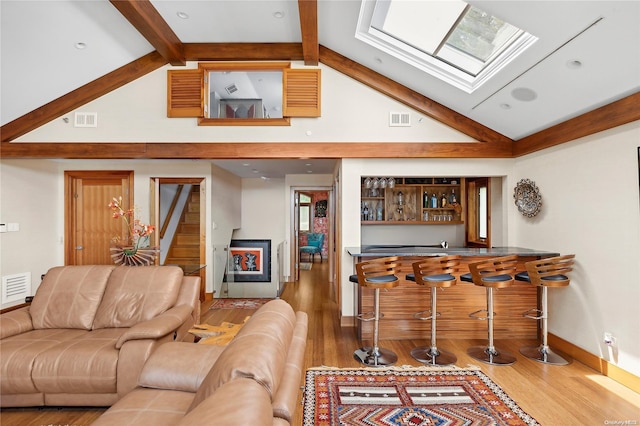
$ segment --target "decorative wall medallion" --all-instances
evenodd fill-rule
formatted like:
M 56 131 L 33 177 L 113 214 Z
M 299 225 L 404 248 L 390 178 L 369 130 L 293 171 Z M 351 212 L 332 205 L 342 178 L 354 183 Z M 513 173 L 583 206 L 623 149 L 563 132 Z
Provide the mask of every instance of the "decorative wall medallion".
M 523 179 L 519 181 L 514 189 L 514 198 L 516 206 L 521 214 L 527 217 L 534 217 L 539 213 L 542 203 L 542 198 L 537 187 L 534 182 L 528 179 Z

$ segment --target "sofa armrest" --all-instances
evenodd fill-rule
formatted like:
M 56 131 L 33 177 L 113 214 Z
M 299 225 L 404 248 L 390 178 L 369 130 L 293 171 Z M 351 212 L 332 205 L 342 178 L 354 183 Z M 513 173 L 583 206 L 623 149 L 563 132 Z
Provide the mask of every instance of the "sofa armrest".
M 272 405 L 275 418 L 282 418 L 293 424 L 293 417 L 297 406 L 299 406 L 299 396 L 303 374 L 304 360 L 308 330 L 308 317 L 305 312 L 299 311 L 296 314 L 296 324 L 287 356 L 286 363 L 283 373 L 282 379 L 278 389 L 273 397 Z
M 116 348 L 120 349 L 125 342 L 129 340 L 144 339 L 158 339 L 178 329 L 183 323 L 189 319 L 192 312 L 192 307 L 187 305 L 181 305 L 172 308 L 157 316 L 149 320 L 137 324 L 130 328 L 120 337 L 116 343 Z
M 5 313 L 0 316 L 0 339 L 2 339 L 33 330 L 33 326 L 31 317 L 28 306 Z
M 225 347 L 182 342 L 170 342 L 162 345 L 156 349 L 146 362 L 138 380 L 138 385 L 142 387 L 190 392 L 195 393 Z

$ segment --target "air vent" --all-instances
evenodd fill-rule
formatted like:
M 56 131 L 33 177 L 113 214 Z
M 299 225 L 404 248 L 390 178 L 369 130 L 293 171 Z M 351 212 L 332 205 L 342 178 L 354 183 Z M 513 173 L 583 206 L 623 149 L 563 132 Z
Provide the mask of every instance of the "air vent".
M 411 127 L 410 120 L 410 113 L 404 112 L 390 112 L 389 119 L 389 127 Z
M 226 90 L 228 94 L 232 94 L 238 90 L 237 86 L 234 84 L 232 84 L 224 88 Z
M 74 127 L 95 128 L 97 127 L 97 113 L 93 112 L 76 112 L 74 119 Z
M 2 304 L 18 301 L 24 301 L 27 296 L 31 295 L 31 273 L 29 272 L 18 274 L 3 276 L 1 285 L 2 289 Z

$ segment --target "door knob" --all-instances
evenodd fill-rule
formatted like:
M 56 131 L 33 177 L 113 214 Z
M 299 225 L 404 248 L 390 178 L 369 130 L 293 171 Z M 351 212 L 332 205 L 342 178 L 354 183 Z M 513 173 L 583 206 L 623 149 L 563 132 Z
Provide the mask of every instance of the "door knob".
M 83 246 L 76 246 L 76 250 L 83 250 Z

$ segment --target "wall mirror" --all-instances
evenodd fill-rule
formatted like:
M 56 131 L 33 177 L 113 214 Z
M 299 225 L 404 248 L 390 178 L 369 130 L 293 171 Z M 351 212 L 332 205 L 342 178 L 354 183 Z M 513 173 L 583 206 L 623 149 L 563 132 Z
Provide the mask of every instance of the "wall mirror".
M 204 117 L 199 124 L 250 125 L 289 125 L 289 119 L 283 116 L 283 72 L 285 68 L 289 68 L 289 63 L 275 62 L 259 63 L 209 63 L 200 65 L 204 70 L 205 74 L 204 87 Z

